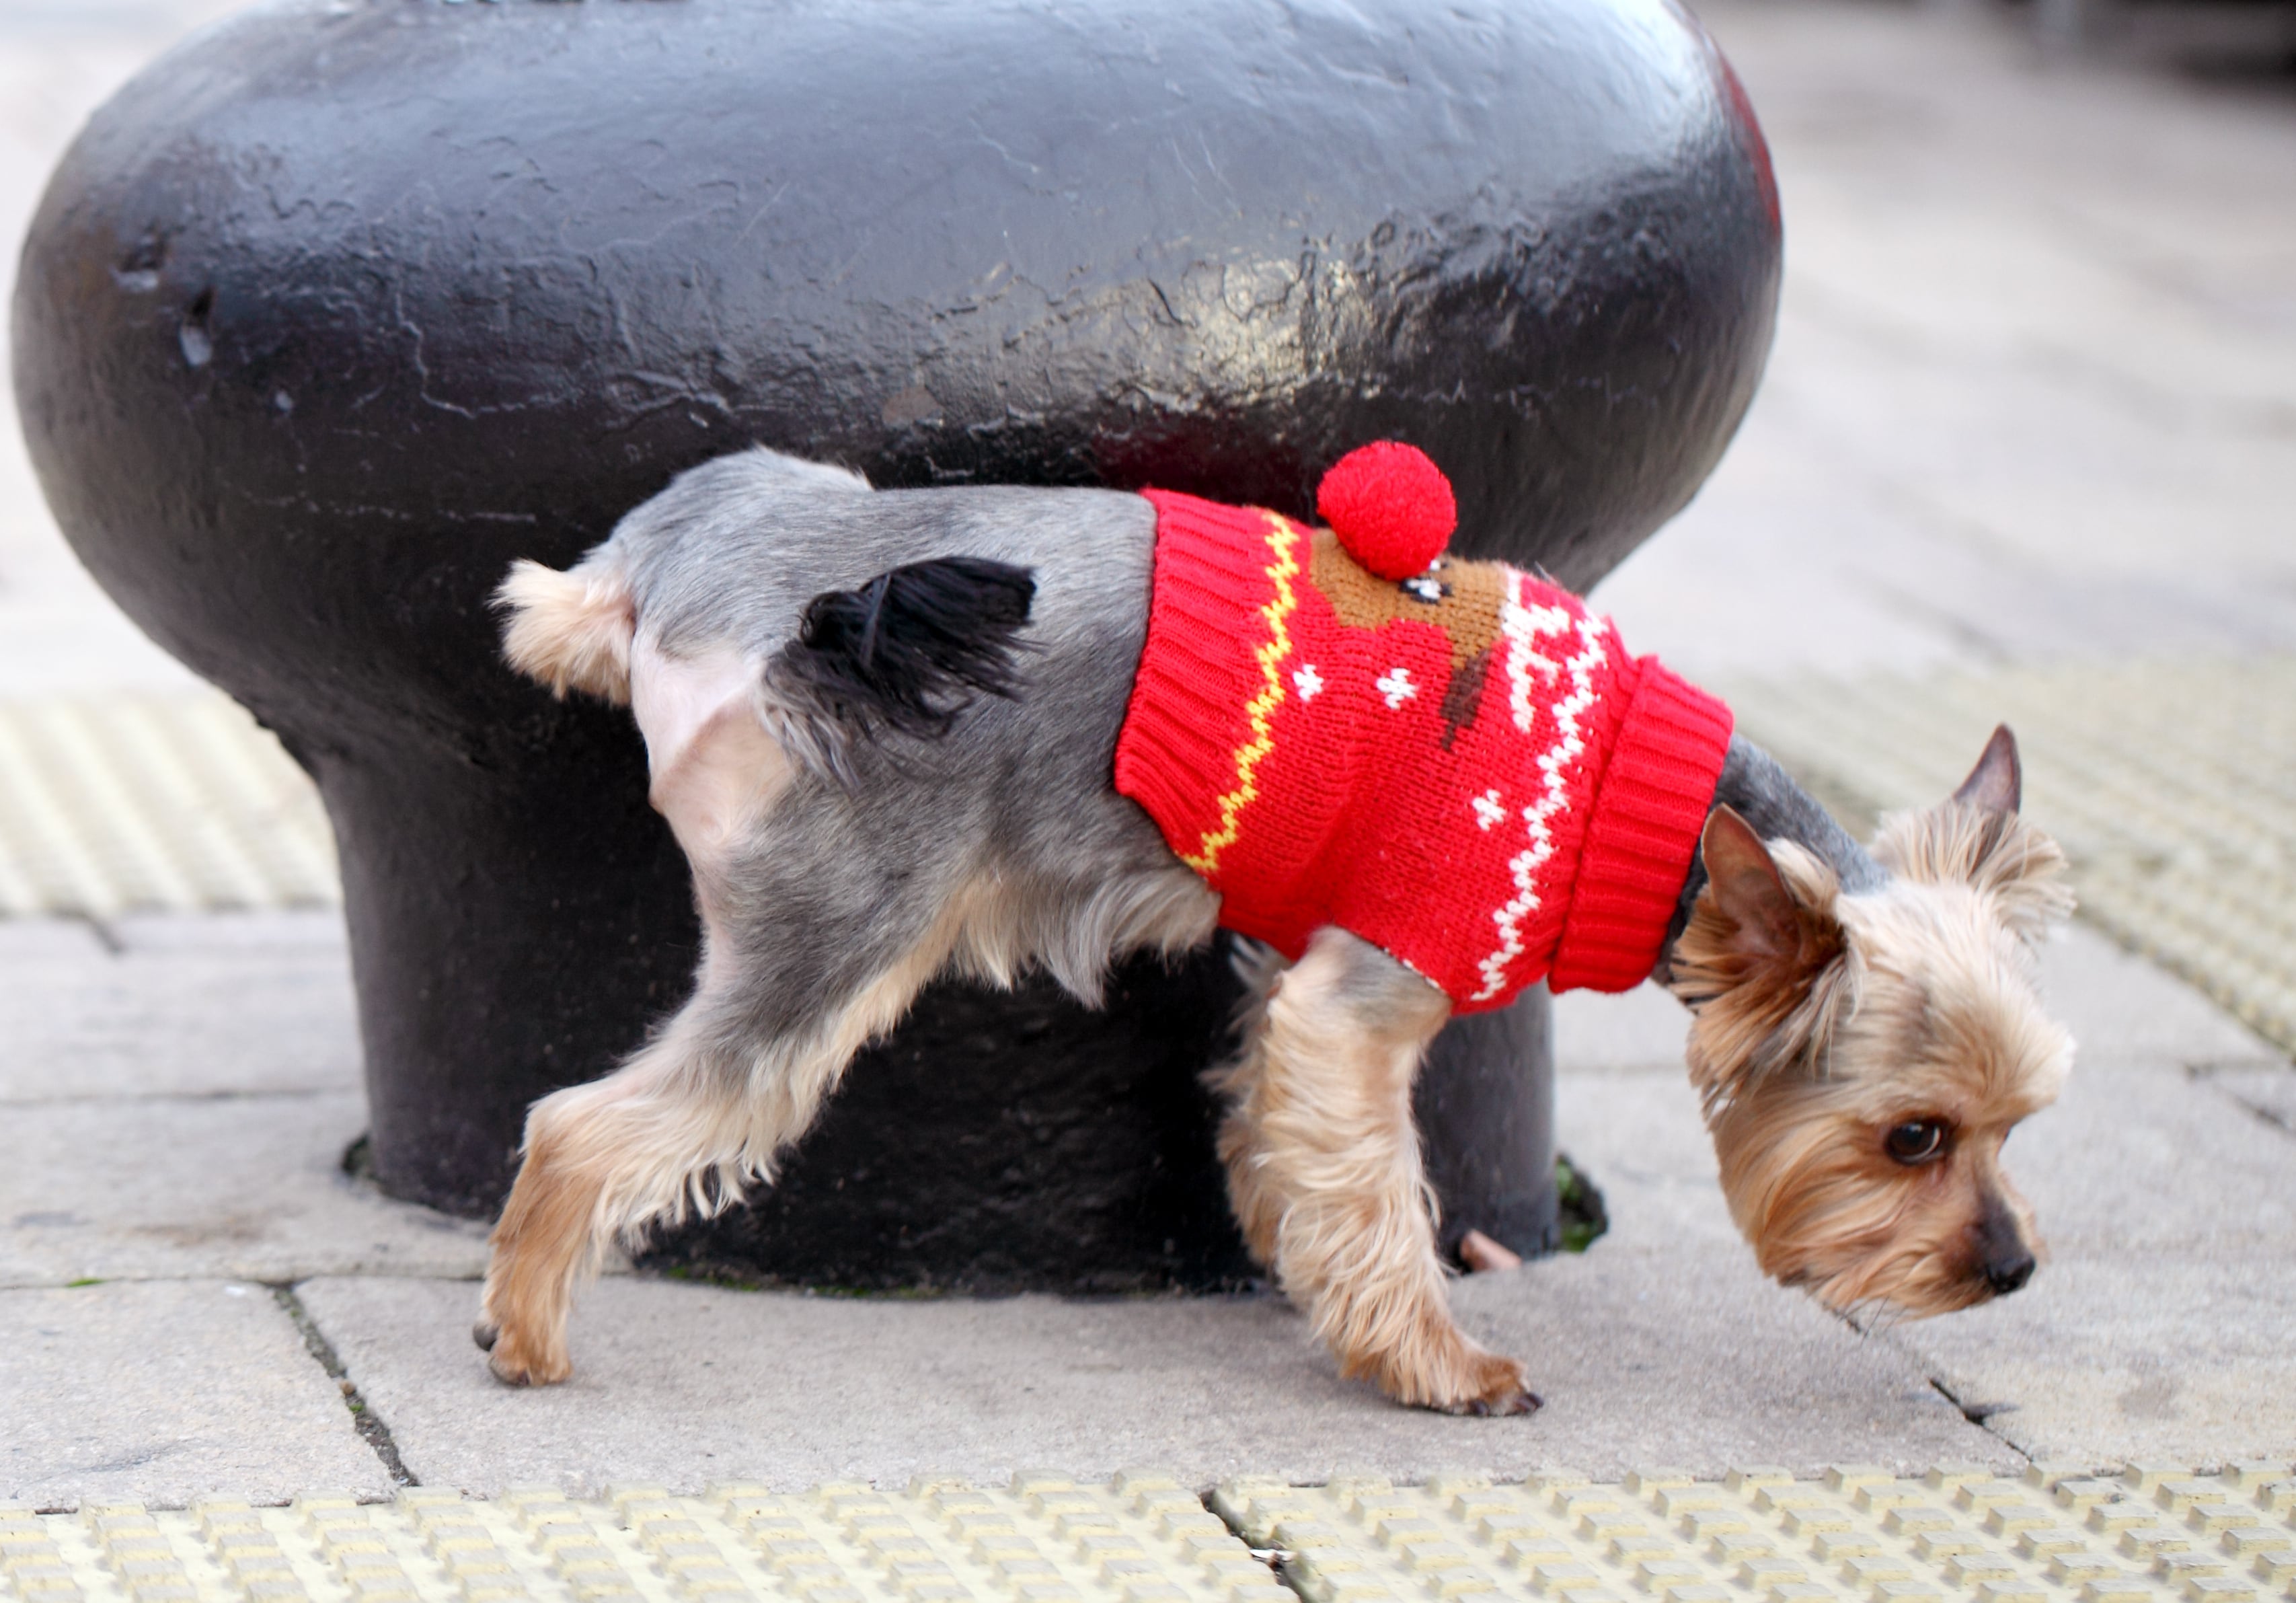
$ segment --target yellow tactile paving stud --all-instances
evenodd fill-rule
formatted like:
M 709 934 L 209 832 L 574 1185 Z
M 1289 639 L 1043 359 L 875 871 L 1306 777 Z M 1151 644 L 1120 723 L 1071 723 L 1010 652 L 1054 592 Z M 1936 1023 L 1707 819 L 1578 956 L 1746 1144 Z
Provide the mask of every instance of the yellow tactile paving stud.
M 1816 1482 L 1753 1467 L 1716 1482 L 1653 1470 L 1608 1485 L 1559 1473 L 1510 1484 L 1460 1474 L 1402 1487 L 1376 1477 L 1339 1477 L 1321 1488 L 1244 1479 L 1222 1484 L 1212 1504 L 1251 1543 L 1275 1550 L 1283 1573 L 1308 1603 L 1494 1603 L 1535 1596 L 1582 1603 L 1861 1600 L 1980 1599 L 1984 1603 L 2261 1599 L 2296 1595 L 2296 1479 L 2286 1464 L 2236 1466 L 2215 1476 L 2144 1466 L 2111 1479 L 2036 1470 L 2020 1480 L 1946 1467 L 1911 1480 L 1878 1468 L 1838 1468 Z

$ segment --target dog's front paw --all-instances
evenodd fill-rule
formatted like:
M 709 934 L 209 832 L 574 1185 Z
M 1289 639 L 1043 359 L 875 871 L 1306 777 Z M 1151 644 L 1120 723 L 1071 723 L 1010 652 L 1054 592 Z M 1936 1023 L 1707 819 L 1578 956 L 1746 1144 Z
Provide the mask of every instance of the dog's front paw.
M 563 1348 L 526 1339 L 514 1330 L 500 1328 L 483 1319 L 473 1328 L 473 1338 L 488 1354 L 488 1368 L 498 1381 L 512 1386 L 545 1385 L 561 1383 L 571 1376 L 571 1364 Z
M 1470 1366 L 1461 1391 L 1452 1399 L 1432 1404 L 1441 1411 L 1456 1415 L 1476 1416 L 1527 1415 L 1541 1409 L 1544 1399 L 1528 1388 L 1525 1367 L 1521 1361 L 1495 1354 L 1477 1353 Z
M 552 1385 L 567 1379 L 572 1371 L 562 1340 L 538 1339 L 521 1331 L 514 1321 L 502 1320 L 490 1311 L 483 1311 L 471 1330 L 475 1345 L 488 1354 L 488 1368 L 504 1384 L 519 1386 Z

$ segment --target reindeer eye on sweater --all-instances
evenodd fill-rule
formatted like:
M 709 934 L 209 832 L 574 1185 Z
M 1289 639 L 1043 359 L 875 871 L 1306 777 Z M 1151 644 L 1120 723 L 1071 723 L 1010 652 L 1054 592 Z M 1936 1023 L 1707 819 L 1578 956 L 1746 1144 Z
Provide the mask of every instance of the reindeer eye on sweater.
M 1450 594 L 1449 587 L 1439 580 L 1425 575 L 1419 575 L 1399 581 L 1399 588 L 1416 600 L 1428 604 L 1437 604 Z

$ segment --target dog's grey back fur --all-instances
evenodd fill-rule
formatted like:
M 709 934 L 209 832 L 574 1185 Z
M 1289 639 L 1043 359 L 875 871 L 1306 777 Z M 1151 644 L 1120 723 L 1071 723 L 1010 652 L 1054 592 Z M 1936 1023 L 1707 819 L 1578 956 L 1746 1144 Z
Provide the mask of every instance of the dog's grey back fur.
M 764 1040 L 812 1024 L 922 939 L 954 898 L 990 886 L 989 905 L 956 961 L 1003 979 L 1015 962 L 1038 961 L 1080 999 L 1096 1003 L 1107 962 L 1128 949 L 1187 945 L 1209 938 L 1218 904 L 1201 881 L 1173 857 L 1146 814 L 1108 783 L 1149 613 L 1155 514 L 1145 499 L 1118 492 L 995 487 L 877 492 L 843 472 L 758 449 L 698 466 L 628 516 L 585 566 L 618 566 L 634 600 L 638 632 L 674 657 L 730 643 L 759 666 L 796 637 L 806 604 L 824 592 L 854 588 L 891 568 L 944 556 L 983 557 L 1030 570 L 1037 586 L 1020 662 L 1024 684 L 1015 700 L 980 699 L 936 739 L 882 732 L 849 752 L 850 781 L 800 769 L 718 890 L 746 971 L 741 1032 Z

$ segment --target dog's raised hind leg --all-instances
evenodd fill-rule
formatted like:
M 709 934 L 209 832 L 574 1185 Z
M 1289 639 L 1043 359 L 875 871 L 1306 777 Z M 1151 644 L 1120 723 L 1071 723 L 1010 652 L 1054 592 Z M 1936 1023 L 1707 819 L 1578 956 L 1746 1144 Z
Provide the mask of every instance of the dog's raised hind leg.
M 575 1286 L 594 1271 L 616 1235 L 685 1202 L 689 1187 L 725 1153 L 741 1114 L 738 1079 L 710 1061 L 704 1041 L 707 999 L 697 996 L 662 1034 L 619 1071 L 599 1081 L 560 1090 L 535 1103 L 527 1121 L 521 1168 L 489 1242 L 492 1249 L 475 1336 L 497 1378 L 512 1385 L 553 1385 L 570 1376 L 565 1329 Z
M 571 1372 L 564 1335 L 573 1291 L 616 1239 L 636 1247 L 653 1223 L 720 1212 L 771 1173 L 775 1157 L 803 1134 L 857 1050 L 898 1023 L 924 983 L 945 965 L 977 900 L 969 886 L 950 898 L 920 937 L 809 1025 L 756 1040 L 751 991 L 758 983 L 755 957 L 705 961 L 702 989 L 662 1034 L 613 1075 L 545 1097 L 529 1111 L 521 1170 L 496 1229 L 475 1336 L 497 1378 L 514 1385 L 558 1383 Z M 802 946 L 808 933 L 791 927 L 779 941 Z
M 1335 928 L 1324 928 L 1274 988 L 1256 1043 L 1257 1080 L 1241 1110 L 1252 1118 L 1259 1182 L 1282 1201 L 1275 1233 L 1275 1268 L 1286 1293 L 1305 1308 L 1347 1377 L 1368 1377 L 1398 1402 L 1455 1412 L 1513 1413 L 1537 1408 L 1519 1361 L 1487 1352 L 1463 1333 L 1451 1317 L 1411 1105 L 1412 1082 L 1426 1047 L 1448 1017 L 1448 1002 L 1432 984 L 1366 942 Z

